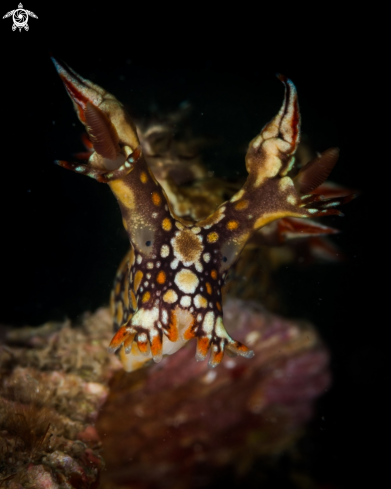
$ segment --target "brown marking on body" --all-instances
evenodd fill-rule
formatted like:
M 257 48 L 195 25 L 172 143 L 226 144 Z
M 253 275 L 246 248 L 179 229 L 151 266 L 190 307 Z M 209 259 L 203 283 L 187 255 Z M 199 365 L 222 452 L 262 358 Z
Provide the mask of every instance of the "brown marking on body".
M 184 228 L 172 241 L 173 249 L 176 257 L 184 262 L 189 262 L 193 263 L 198 260 L 203 250 L 202 244 L 195 234 L 189 230 Z

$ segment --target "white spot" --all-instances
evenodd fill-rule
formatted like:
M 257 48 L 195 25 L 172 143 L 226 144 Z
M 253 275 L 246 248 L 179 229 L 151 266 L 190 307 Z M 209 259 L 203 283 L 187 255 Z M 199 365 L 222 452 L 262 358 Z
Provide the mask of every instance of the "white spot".
M 183 230 L 184 228 L 184 227 L 179 221 L 175 221 L 175 223 L 176 227 L 180 230 Z
M 148 287 L 149 283 L 150 282 L 146 281 L 144 283 L 144 287 Z
M 170 289 L 166 291 L 163 297 L 163 301 L 164 301 L 171 304 L 176 302 L 178 300 L 178 296 L 176 292 L 174 290 Z
M 230 200 L 230 202 L 234 202 L 241 199 L 245 191 L 242 189 L 234 195 Z
M 156 266 L 158 269 L 161 265 L 161 263 L 159 260 L 156 264 Z
M 191 297 L 189 296 L 183 296 L 180 301 L 181 306 L 185 307 L 189 307 L 191 304 Z
M 149 273 L 147 273 L 146 276 L 149 280 L 151 278 L 151 274 Z
M 256 149 L 258 148 L 263 140 L 263 135 L 261 134 L 257 136 L 254 140 L 252 144 L 253 148 Z
M 203 318 L 202 314 L 198 314 L 197 317 L 197 321 L 200 322 L 202 321 L 202 316 Z
M 161 252 L 160 253 L 162 258 L 166 258 L 169 254 L 170 253 L 170 249 L 168 245 L 167 244 L 163 244 L 161 248 Z
M 142 256 L 140 255 L 138 255 L 136 259 L 136 262 L 139 264 L 141 264 L 142 260 Z
M 209 335 L 212 333 L 214 325 L 215 317 L 213 311 L 208 311 L 210 312 L 207 312 L 204 318 L 204 320 L 202 324 L 202 328 L 204 332 L 208 335 Z
M 179 262 L 179 260 L 175 258 L 171 263 L 170 265 L 172 269 L 175 269 L 173 270 L 177 269 Z
M 194 304 L 197 308 L 204 307 L 208 306 L 207 305 L 207 302 L 205 298 L 199 294 L 197 294 L 194 298 L 193 300 Z
M 194 293 L 199 283 L 198 277 L 191 271 L 186 269 L 183 269 L 177 273 L 174 280 L 176 284 L 182 292 L 187 293 Z
M 204 261 L 207 263 L 209 263 L 209 262 L 211 258 L 211 257 L 210 253 L 204 253 L 203 256 Z
M 147 340 L 147 335 L 144 333 L 142 333 L 138 335 L 138 340 L 142 342 L 146 342 Z
M 191 230 L 194 234 L 198 234 L 201 230 L 201 228 L 200 228 L 196 226 L 196 227 L 191 228 Z
M 168 314 L 166 310 L 164 309 L 163 308 L 162 315 L 162 320 L 164 324 L 168 324 Z
M 195 265 L 196 270 L 201 273 L 203 271 L 203 267 L 201 263 L 200 262 L 196 262 Z
M 148 262 L 147 264 L 147 268 L 150 269 L 152 269 L 154 266 L 153 262 Z
M 278 185 L 279 185 L 279 189 L 282 191 L 284 191 L 290 187 L 294 186 L 293 185 L 293 182 L 291 178 L 289 177 L 284 177 L 282 178 L 281 178 Z
M 152 213 L 152 218 L 157 218 L 158 217 L 158 213 Z
M 296 204 L 296 199 L 294 195 L 292 194 L 291 194 L 286 198 L 288 199 L 286 199 L 289 204 L 294 205 Z

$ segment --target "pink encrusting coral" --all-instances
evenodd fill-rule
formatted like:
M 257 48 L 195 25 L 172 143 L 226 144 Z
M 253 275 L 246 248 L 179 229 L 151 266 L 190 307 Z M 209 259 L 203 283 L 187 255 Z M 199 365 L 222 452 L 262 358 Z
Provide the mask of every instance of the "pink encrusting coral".
M 194 353 L 191 343 L 157 365 L 128 374 L 117 372 L 112 381 L 109 397 L 98 419 L 97 428 L 104 441 L 102 453 L 107 464 L 104 487 L 112 487 L 112 483 L 131 487 L 191 487 L 200 467 L 206 485 L 213 483 L 216 467 L 231 466 L 239 472 L 245 472 L 256 459 L 262 465 L 262 457 L 280 453 L 296 440 L 305 422 L 311 417 L 314 400 L 328 389 L 330 382 L 328 367 L 328 354 L 315 331 L 309 324 L 285 320 L 266 311 L 255 303 L 231 299 L 225 304 L 225 320 L 230 331 L 253 348 L 255 355 L 251 363 L 240 357 L 223 359 L 220 369 L 211 370 L 203 363 L 190 361 Z

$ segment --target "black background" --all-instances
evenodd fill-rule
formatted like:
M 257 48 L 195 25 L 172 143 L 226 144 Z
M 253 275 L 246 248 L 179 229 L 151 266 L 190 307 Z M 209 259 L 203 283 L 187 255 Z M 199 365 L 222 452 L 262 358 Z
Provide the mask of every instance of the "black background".
M 366 475 L 372 486 L 382 470 L 380 436 L 388 424 L 382 410 L 386 388 L 385 369 L 388 350 L 384 337 L 388 322 L 378 314 L 382 301 L 377 274 L 387 267 L 383 229 L 373 223 L 376 212 L 370 208 L 374 188 L 370 177 L 380 175 L 386 162 L 368 157 L 368 147 L 372 154 L 383 132 L 370 110 L 380 104 L 382 84 L 374 80 L 373 49 L 351 19 L 342 19 L 337 10 L 288 12 L 280 5 L 270 14 L 260 5 L 236 5 L 233 12 L 223 5 L 217 15 L 202 4 L 164 5 L 160 7 L 132 5 L 126 8 L 111 2 L 102 9 L 93 4 L 65 4 L 47 7 L 43 3 L 26 1 L 24 7 L 36 13 L 40 19 L 29 19 L 30 32 L 11 31 L 12 19 L 1 20 L 1 161 L 0 172 L 1 198 L 1 274 L 3 290 L 1 296 L 0 323 L 7 325 L 38 325 L 49 319 L 77 318 L 81 313 L 106 303 L 115 271 L 127 245 L 116 203 L 107 187 L 52 165 L 55 158 L 70 159 L 71 153 L 82 149 L 79 137 L 82 129 L 48 55 L 50 51 L 78 72 L 109 90 L 141 117 L 154 106 L 173 110 L 185 99 L 193 104 L 192 122 L 197 134 L 206 134 L 226 141 L 226 149 L 207 153 L 207 166 L 219 176 L 231 177 L 244 174 L 244 147 L 278 110 L 283 98 L 283 87 L 273 74 L 280 71 L 292 79 L 297 86 L 302 115 L 302 128 L 319 151 L 335 145 L 341 148 L 341 158 L 332 174 L 332 180 L 363 192 L 359 199 L 344 207 L 344 218 L 330 218 L 328 222 L 344 231 L 334 239 L 348 258 L 343 264 L 319 265 L 300 271 L 294 266 L 280 272 L 290 317 L 306 317 L 316 324 L 332 353 L 333 387 L 318 403 L 305 448 L 313 476 L 325 488 L 361 487 Z M 3 15 L 16 7 L 17 0 L 2 2 Z

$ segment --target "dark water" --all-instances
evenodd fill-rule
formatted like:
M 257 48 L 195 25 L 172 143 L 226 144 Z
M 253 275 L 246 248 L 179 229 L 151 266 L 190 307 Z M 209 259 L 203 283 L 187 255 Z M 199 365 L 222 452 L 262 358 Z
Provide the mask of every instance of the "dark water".
M 364 466 L 369 469 L 368 450 L 377 443 L 371 436 L 376 430 L 373 406 L 379 392 L 374 386 L 379 379 L 383 379 L 386 350 L 376 338 L 385 326 L 375 320 L 378 303 L 370 299 L 376 283 L 365 278 L 373 267 L 373 257 L 368 250 L 374 241 L 367 189 L 367 173 L 362 154 L 362 134 L 351 128 L 362 124 L 362 113 L 356 108 L 358 89 L 350 80 L 350 67 L 338 48 L 321 51 L 319 60 L 279 61 L 278 52 L 267 61 L 257 54 L 253 43 L 247 51 L 221 42 L 194 42 L 192 35 L 184 54 L 180 49 L 185 42 L 174 38 L 157 44 L 148 50 L 140 37 L 140 49 L 133 53 L 124 40 L 120 45 L 95 44 L 95 49 L 88 49 L 88 42 L 68 43 L 43 16 L 25 33 L 7 32 L 3 62 L 7 72 L 1 79 L 4 104 L 1 173 L 1 256 L 3 289 L 0 314 L 0 323 L 13 325 L 38 324 L 50 319 L 76 318 L 83 312 L 107 303 L 115 270 L 127 246 L 117 205 L 107 186 L 56 167 L 52 162 L 56 158 L 69 158 L 72 152 L 83 149 L 79 140 L 81 128 L 61 83 L 46 53 L 51 49 L 78 72 L 112 92 L 141 118 L 155 107 L 166 110 L 174 109 L 186 99 L 193 104 L 192 124 L 196 134 L 213 136 L 218 142 L 205 155 L 207 165 L 216 175 L 231 178 L 244 174 L 244 152 L 246 145 L 278 110 L 283 98 L 283 87 L 273 74 L 280 70 L 292 79 L 298 88 L 304 132 L 319 151 L 335 145 L 341 147 L 341 156 L 331 180 L 364 191 L 364 195 L 344 208 L 345 218 L 330 218 L 328 223 L 344 231 L 334 239 L 348 257 L 343 264 L 317 265 L 305 271 L 292 266 L 279 272 L 290 317 L 306 317 L 317 325 L 332 353 L 333 387 L 318 403 L 314 419 L 302 444 L 306 467 L 321 487 L 350 487 Z M 333 57 L 341 63 L 340 70 L 329 70 Z M 71 16 L 67 18 L 67 28 L 75 29 Z M 285 487 L 277 477 L 275 487 Z

